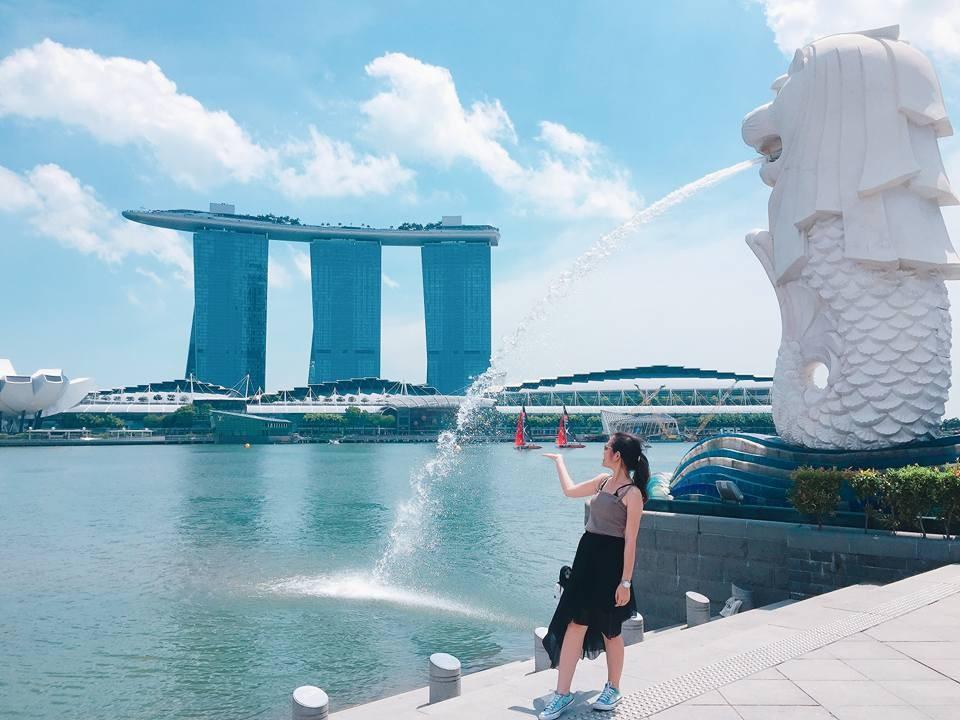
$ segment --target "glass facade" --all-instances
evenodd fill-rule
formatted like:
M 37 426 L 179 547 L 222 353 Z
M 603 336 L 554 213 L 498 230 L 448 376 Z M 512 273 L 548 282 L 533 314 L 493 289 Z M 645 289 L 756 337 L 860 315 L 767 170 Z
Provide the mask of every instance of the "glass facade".
M 427 365 L 427 383 L 446 394 L 462 394 L 476 376 L 488 369 L 491 352 L 491 249 L 489 244 L 452 241 L 425 245 L 421 248 L 426 335 Z
M 308 382 L 312 384 L 361 377 L 378 377 L 380 372 L 381 330 L 381 247 L 380 242 L 344 239 L 324 239 L 311 242 L 313 326 Z
M 194 278 L 195 306 L 187 362 L 186 373 L 204 381 L 228 387 L 234 386 L 249 375 L 251 393 L 265 386 L 268 247 L 266 235 L 220 231 L 206 231 L 194 233 Z

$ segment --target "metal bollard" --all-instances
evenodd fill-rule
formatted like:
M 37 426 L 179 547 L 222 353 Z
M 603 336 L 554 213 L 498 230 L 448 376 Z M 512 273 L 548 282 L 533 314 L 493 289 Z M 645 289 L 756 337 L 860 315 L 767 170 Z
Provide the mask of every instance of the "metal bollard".
M 329 699 L 327 695 L 322 689 L 306 684 L 295 689 L 292 695 L 292 720 L 326 720 L 328 716 Z
M 708 622 L 710 618 L 710 602 L 707 597 L 699 593 L 689 590 L 686 594 L 686 607 L 687 627 L 693 627 Z
M 429 663 L 429 705 L 456 697 L 461 694 L 461 662 L 455 657 L 445 653 L 435 653 L 430 656 Z
M 644 623 L 642 615 L 636 613 L 622 624 L 622 633 L 625 645 L 631 645 L 643 641 L 644 637 Z
M 740 587 L 734 583 L 731 583 L 731 597 L 741 601 L 739 612 L 744 612 L 754 608 L 752 591 Z
M 542 643 L 542 641 L 549 629 L 545 627 L 537 627 L 534 631 L 534 659 L 535 665 L 534 672 L 538 672 L 549 669 L 551 662 L 548 654 Z

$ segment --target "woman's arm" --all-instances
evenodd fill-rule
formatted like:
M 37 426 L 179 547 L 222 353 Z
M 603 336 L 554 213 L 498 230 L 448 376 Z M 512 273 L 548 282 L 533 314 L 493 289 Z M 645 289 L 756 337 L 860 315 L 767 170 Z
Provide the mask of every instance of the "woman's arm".
M 632 581 L 632 575 L 634 566 L 636 550 L 636 543 L 643 510 L 643 501 L 641 493 L 628 490 L 624 499 L 627 510 L 627 520 L 625 530 L 625 541 L 622 580 Z M 630 593 L 629 589 L 619 585 L 616 592 L 616 605 L 621 606 L 626 605 L 629 601 Z
M 599 481 L 607 476 L 604 474 L 598 475 L 590 480 L 577 484 L 573 482 L 565 465 L 564 459 L 562 455 L 554 453 L 544 453 L 544 456 L 554 460 L 563 493 L 568 497 L 586 497 L 595 494 L 597 491 Z

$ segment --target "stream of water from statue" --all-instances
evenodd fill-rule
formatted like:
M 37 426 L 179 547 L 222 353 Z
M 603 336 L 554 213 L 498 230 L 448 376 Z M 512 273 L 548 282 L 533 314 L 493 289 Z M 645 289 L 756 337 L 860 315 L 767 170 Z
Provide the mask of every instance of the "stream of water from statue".
M 504 378 L 503 364 L 522 349 L 531 329 L 547 317 L 557 302 L 571 293 L 580 281 L 597 269 L 603 260 L 616 251 L 628 237 L 644 225 L 698 193 L 762 161 L 758 157 L 709 174 L 677 189 L 650 205 L 598 240 L 552 283 L 544 296 L 523 319 L 492 357 L 490 368 L 472 383 L 458 412 L 456 428 L 439 435 L 433 457 L 411 474 L 411 497 L 399 507 L 386 547 L 372 573 L 317 577 L 295 577 L 270 584 L 269 590 L 289 594 L 384 602 L 415 608 L 434 609 L 470 617 L 485 618 L 508 625 L 520 625 L 518 620 L 422 592 L 397 587 L 398 571 L 416 549 L 430 546 L 430 540 L 423 536 L 424 518 L 430 515 L 432 503 L 432 489 L 438 481 L 448 477 L 456 464 L 463 443 L 469 441 L 476 429 L 479 408 L 483 406 L 487 391 L 501 384 Z

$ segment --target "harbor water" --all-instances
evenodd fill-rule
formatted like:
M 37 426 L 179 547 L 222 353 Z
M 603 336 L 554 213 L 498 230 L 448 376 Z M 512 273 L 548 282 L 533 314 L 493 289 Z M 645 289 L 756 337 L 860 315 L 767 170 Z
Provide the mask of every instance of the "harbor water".
M 427 657 L 436 651 L 457 655 L 467 673 L 532 656 L 532 628 L 548 623 L 554 607 L 553 588 L 560 565 L 570 562 L 583 526 L 582 501 L 563 498 L 552 464 L 537 452 L 518 452 L 505 445 L 467 445 L 425 501 L 412 550 L 398 555 L 386 574 L 375 571 L 387 548 L 398 510 L 411 499 L 410 474 L 435 454 L 431 445 L 360 445 L 6 448 L 0 455 L 0 718 L 288 718 L 290 691 L 300 684 L 315 684 L 329 692 L 332 711 L 427 684 Z M 601 444 L 564 452 L 576 481 L 600 473 Z M 672 471 L 689 444 L 656 444 L 650 451 L 652 471 Z

